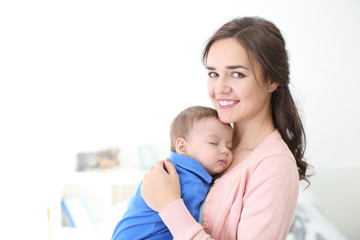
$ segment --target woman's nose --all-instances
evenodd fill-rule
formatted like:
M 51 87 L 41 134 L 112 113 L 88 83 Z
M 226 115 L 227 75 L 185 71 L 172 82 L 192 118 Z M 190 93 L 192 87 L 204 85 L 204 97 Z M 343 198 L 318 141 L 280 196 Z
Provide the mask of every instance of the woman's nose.
M 227 79 L 223 77 L 219 77 L 217 83 L 215 87 L 215 93 L 220 94 L 225 94 L 231 92 L 231 88 L 229 84 L 228 83 Z

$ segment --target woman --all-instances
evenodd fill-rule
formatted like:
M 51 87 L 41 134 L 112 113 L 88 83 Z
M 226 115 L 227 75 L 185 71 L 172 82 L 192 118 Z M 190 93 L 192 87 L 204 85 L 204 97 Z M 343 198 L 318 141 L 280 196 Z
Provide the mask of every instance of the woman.
M 175 239 L 267 239 L 285 239 L 289 230 L 297 201 L 299 180 L 306 179 L 307 164 L 303 157 L 305 146 L 305 133 L 296 107 L 289 90 L 289 64 L 284 40 L 278 28 L 272 23 L 261 18 L 246 17 L 232 20 L 221 27 L 209 40 L 203 52 L 203 61 L 208 73 L 208 93 L 219 115 L 221 121 L 225 123 L 234 123 L 233 134 L 233 148 L 234 160 L 230 166 L 214 183 L 204 204 L 202 225 L 196 222 L 190 215 L 181 198 L 177 172 L 169 161 L 159 162 L 146 173 L 142 186 L 143 198 L 152 209 L 158 212 Z

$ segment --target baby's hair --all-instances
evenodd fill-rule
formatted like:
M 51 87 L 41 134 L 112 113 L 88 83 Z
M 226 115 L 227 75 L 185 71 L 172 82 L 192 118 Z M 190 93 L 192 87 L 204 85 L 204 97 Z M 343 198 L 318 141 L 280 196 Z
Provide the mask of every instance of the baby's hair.
M 170 150 L 176 152 L 176 143 L 177 139 L 181 137 L 186 138 L 190 133 L 194 124 L 198 121 L 205 118 L 214 118 L 219 119 L 218 114 L 216 110 L 212 108 L 201 106 L 193 106 L 184 110 L 178 114 L 172 122 L 170 129 L 170 140 L 171 146 Z

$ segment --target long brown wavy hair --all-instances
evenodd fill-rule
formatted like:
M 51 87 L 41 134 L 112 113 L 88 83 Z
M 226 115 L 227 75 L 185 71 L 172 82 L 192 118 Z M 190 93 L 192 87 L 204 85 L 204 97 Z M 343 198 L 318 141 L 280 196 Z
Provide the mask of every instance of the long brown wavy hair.
M 278 130 L 294 156 L 297 164 L 300 180 L 305 180 L 309 183 L 307 177 L 311 175 L 306 175 L 308 165 L 304 158 L 304 154 L 306 146 L 306 138 L 304 128 L 295 103 L 289 89 L 289 65 L 287 52 L 285 46 L 285 41 L 279 29 L 272 23 L 260 17 L 245 17 L 234 19 L 220 27 L 215 33 L 207 42 L 202 54 L 202 62 L 206 65 L 208 54 L 211 47 L 214 42 L 221 39 L 232 38 L 237 39 L 242 46 L 247 50 L 251 65 L 255 59 L 262 67 L 264 79 L 268 79 L 279 84 L 276 90 L 272 94 L 271 102 L 272 110 L 272 115 L 275 126 Z

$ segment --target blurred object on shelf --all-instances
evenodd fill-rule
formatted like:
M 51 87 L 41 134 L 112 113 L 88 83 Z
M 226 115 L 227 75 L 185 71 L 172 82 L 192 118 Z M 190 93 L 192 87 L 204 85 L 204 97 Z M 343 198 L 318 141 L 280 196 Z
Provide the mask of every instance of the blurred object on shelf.
M 50 240 L 50 209 L 51 208 L 47 207 L 47 213 L 48 227 L 48 240 Z
M 154 148 L 151 146 L 142 146 L 138 147 L 138 153 L 139 155 L 142 168 L 146 170 L 151 166 L 154 165 L 157 160 L 157 159 Z
M 79 153 L 77 155 L 77 171 L 88 171 L 107 170 L 111 170 L 118 169 L 120 164 L 119 157 L 119 152 L 120 152 L 118 148 L 114 148 L 110 149 L 93 152 L 89 152 Z
M 95 220 L 91 211 L 88 205 L 87 201 L 85 197 L 75 196 L 71 197 L 67 197 L 62 199 L 61 203 L 63 215 L 62 220 L 62 225 L 65 227 L 86 227 L 95 226 Z

